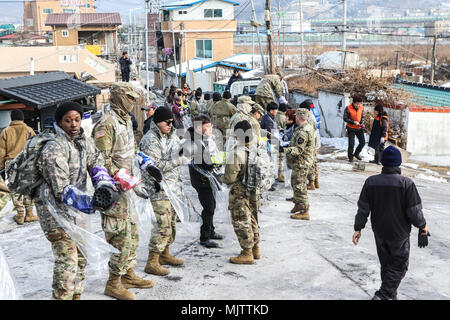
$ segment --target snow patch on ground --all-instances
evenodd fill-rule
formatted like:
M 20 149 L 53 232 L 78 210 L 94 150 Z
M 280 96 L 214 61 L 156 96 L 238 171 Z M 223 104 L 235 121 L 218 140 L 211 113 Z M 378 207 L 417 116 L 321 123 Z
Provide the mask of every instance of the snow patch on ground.
M 348 137 L 332 138 L 327 138 L 321 137 L 321 144 L 329 146 L 339 150 L 334 153 L 327 158 L 335 159 L 339 157 L 343 157 L 347 158 L 348 141 Z M 373 160 L 373 150 L 366 145 L 365 145 L 363 149 L 360 154 L 361 160 L 367 162 Z M 355 150 L 359 142 L 355 138 Z M 368 142 L 368 136 L 366 133 L 365 138 Z
M 328 162 L 324 163 L 319 163 L 318 166 L 322 169 L 329 169 L 338 170 L 351 171 L 353 170 L 353 166 L 351 164 L 339 163 L 333 163 Z
M 425 173 L 435 176 L 439 176 L 439 173 L 436 172 L 432 170 L 425 168 L 421 168 L 419 169 L 425 171 Z
M 421 174 L 416 175 L 415 178 L 418 179 L 430 181 L 435 182 L 444 183 L 448 183 L 448 181 L 446 179 L 439 177 L 432 176 L 420 173 Z
M 423 156 L 411 155 L 409 159 L 410 160 L 419 162 L 423 162 L 431 165 L 438 166 L 450 167 L 450 156 Z
M 408 163 L 403 163 L 402 166 L 407 167 L 414 169 L 418 169 L 419 165 L 418 164 Z
M 450 176 L 450 172 L 446 172 L 448 173 L 446 174 Z

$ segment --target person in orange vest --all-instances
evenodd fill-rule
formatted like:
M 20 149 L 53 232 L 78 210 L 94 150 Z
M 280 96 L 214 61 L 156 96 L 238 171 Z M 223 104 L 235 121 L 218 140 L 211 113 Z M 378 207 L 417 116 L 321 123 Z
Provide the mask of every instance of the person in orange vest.
M 364 133 L 365 122 L 364 109 L 362 103 L 362 97 L 358 95 L 354 95 L 352 98 L 353 102 L 345 108 L 343 119 L 347 124 L 346 125 L 348 137 L 348 156 L 349 162 L 353 162 L 353 157 L 359 160 L 363 160 L 359 155 L 363 148 L 365 144 L 365 140 Z M 354 145 L 355 135 L 358 139 L 359 143 L 355 151 L 354 150 Z
M 374 160 L 368 162 L 373 163 L 380 164 L 380 160 L 381 154 L 385 147 L 385 143 L 388 139 L 389 123 L 389 119 L 387 114 L 384 110 L 382 104 L 377 104 L 374 109 L 375 111 L 375 116 L 369 140 L 368 146 L 374 149 L 375 153 Z

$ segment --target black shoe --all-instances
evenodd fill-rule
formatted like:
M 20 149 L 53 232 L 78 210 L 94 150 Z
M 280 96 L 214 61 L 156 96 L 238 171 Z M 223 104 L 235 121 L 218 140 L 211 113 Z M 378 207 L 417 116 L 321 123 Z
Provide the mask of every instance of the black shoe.
M 222 240 L 223 238 L 223 236 L 222 235 L 215 232 L 212 233 L 210 238 L 214 240 Z
M 363 159 L 358 155 L 354 155 L 355 158 L 361 161 Z
M 200 242 L 201 245 L 206 247 L 209 248 L 216 248 L 220 246 L 215 242 L 208 239 L 209 240 L 201 241 Z
M 351 158 L 348 160 L 351 164 L 353 161 L 353 159 Z
M 271 191 L 275 191 L 276 190 L 274 186 L 272 185 L 270 189 L 268 190 Z
M 286 201 L 290 201 L 293 202 L 294 200 L 294 198 L 292 197 L 290 198 L 286 198 Z
M 380 165 L 380 163 L 374 160 L 372 160 L 368 162 L 371 163 L 375 164 Z

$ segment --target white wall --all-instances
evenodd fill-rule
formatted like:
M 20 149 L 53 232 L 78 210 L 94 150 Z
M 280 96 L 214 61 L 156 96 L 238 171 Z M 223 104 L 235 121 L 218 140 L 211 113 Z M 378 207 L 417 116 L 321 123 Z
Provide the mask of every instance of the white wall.
M 205 2 L 197 4 L 192 7 L 188 8 L 183 8 L 175 10 L 172 10 L 173 17 L 174 21 L 187 20 L 234 20 L 234 5 L 223 1 L 215 0 L 210 0 Z M 222 18 L 204 18 L 204 9 L 222 9 Z M 187 11 L 187 14 L 179 14 L 178 11 Z
M 319 104 L 318 105 L 322 115 L 321 122 L 321 128 L 320 130 L 321 136 L 328 137 L 344 137 L 346 133 L 345 124 L 343 120 L 343 116 L 346 106 L 350 104 L 350 98 L 348 94 L 340 94 L 323 91 L 319 90 L 318 95 Z
M 408 136 L 407 151 L 412 153 L 412 155 L 443 156 L 450 156 L 450 113 L 438 112 L 409 112 L 408 127 Z
M 11 120 L 10 115 L 11 111 L 9 110 L 5 111 L 0 111 L 0 129 L 2 129 L 8 127 Z

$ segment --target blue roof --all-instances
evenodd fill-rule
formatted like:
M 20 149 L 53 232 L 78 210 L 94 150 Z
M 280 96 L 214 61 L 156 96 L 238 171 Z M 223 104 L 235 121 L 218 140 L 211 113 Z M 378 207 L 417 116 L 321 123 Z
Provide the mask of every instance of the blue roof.
M 183 8 L 187 8 L 191 7 L 196 4 L 202 3 L 207 1 L 209 0 L 180 0 L 182 1 L 178 1 L 163 5 L 161 7 L 166 10 L 175 10 Z M 239 3 L 233 1 L 227 0 L 220 0 L 225 2 L 230 3 L 237 6 Z
M 450 88 L 443 87 L 424 84 L 420 83 L 416 83 L 404 81 L 400 81 L 400 83 L 393 84 L 393 87 L 397 89 L 403 89 L 406 93 L 410 93 L 412 95 L 411 100 L 416 106 L 433 107 L 450 107 Z
M 236 65 L 227 63 L 220 61 L 216 62 L 209 64 L 202 67 L 193 69 L 193 72 L 197 72 L 211 68 L 218 66 L 223 66 L 237 69 L 245 71 L 251 71 L 252 69 Z M 186 76 L 186 72 L 180 74 L 180 77 L 184 77 Z

